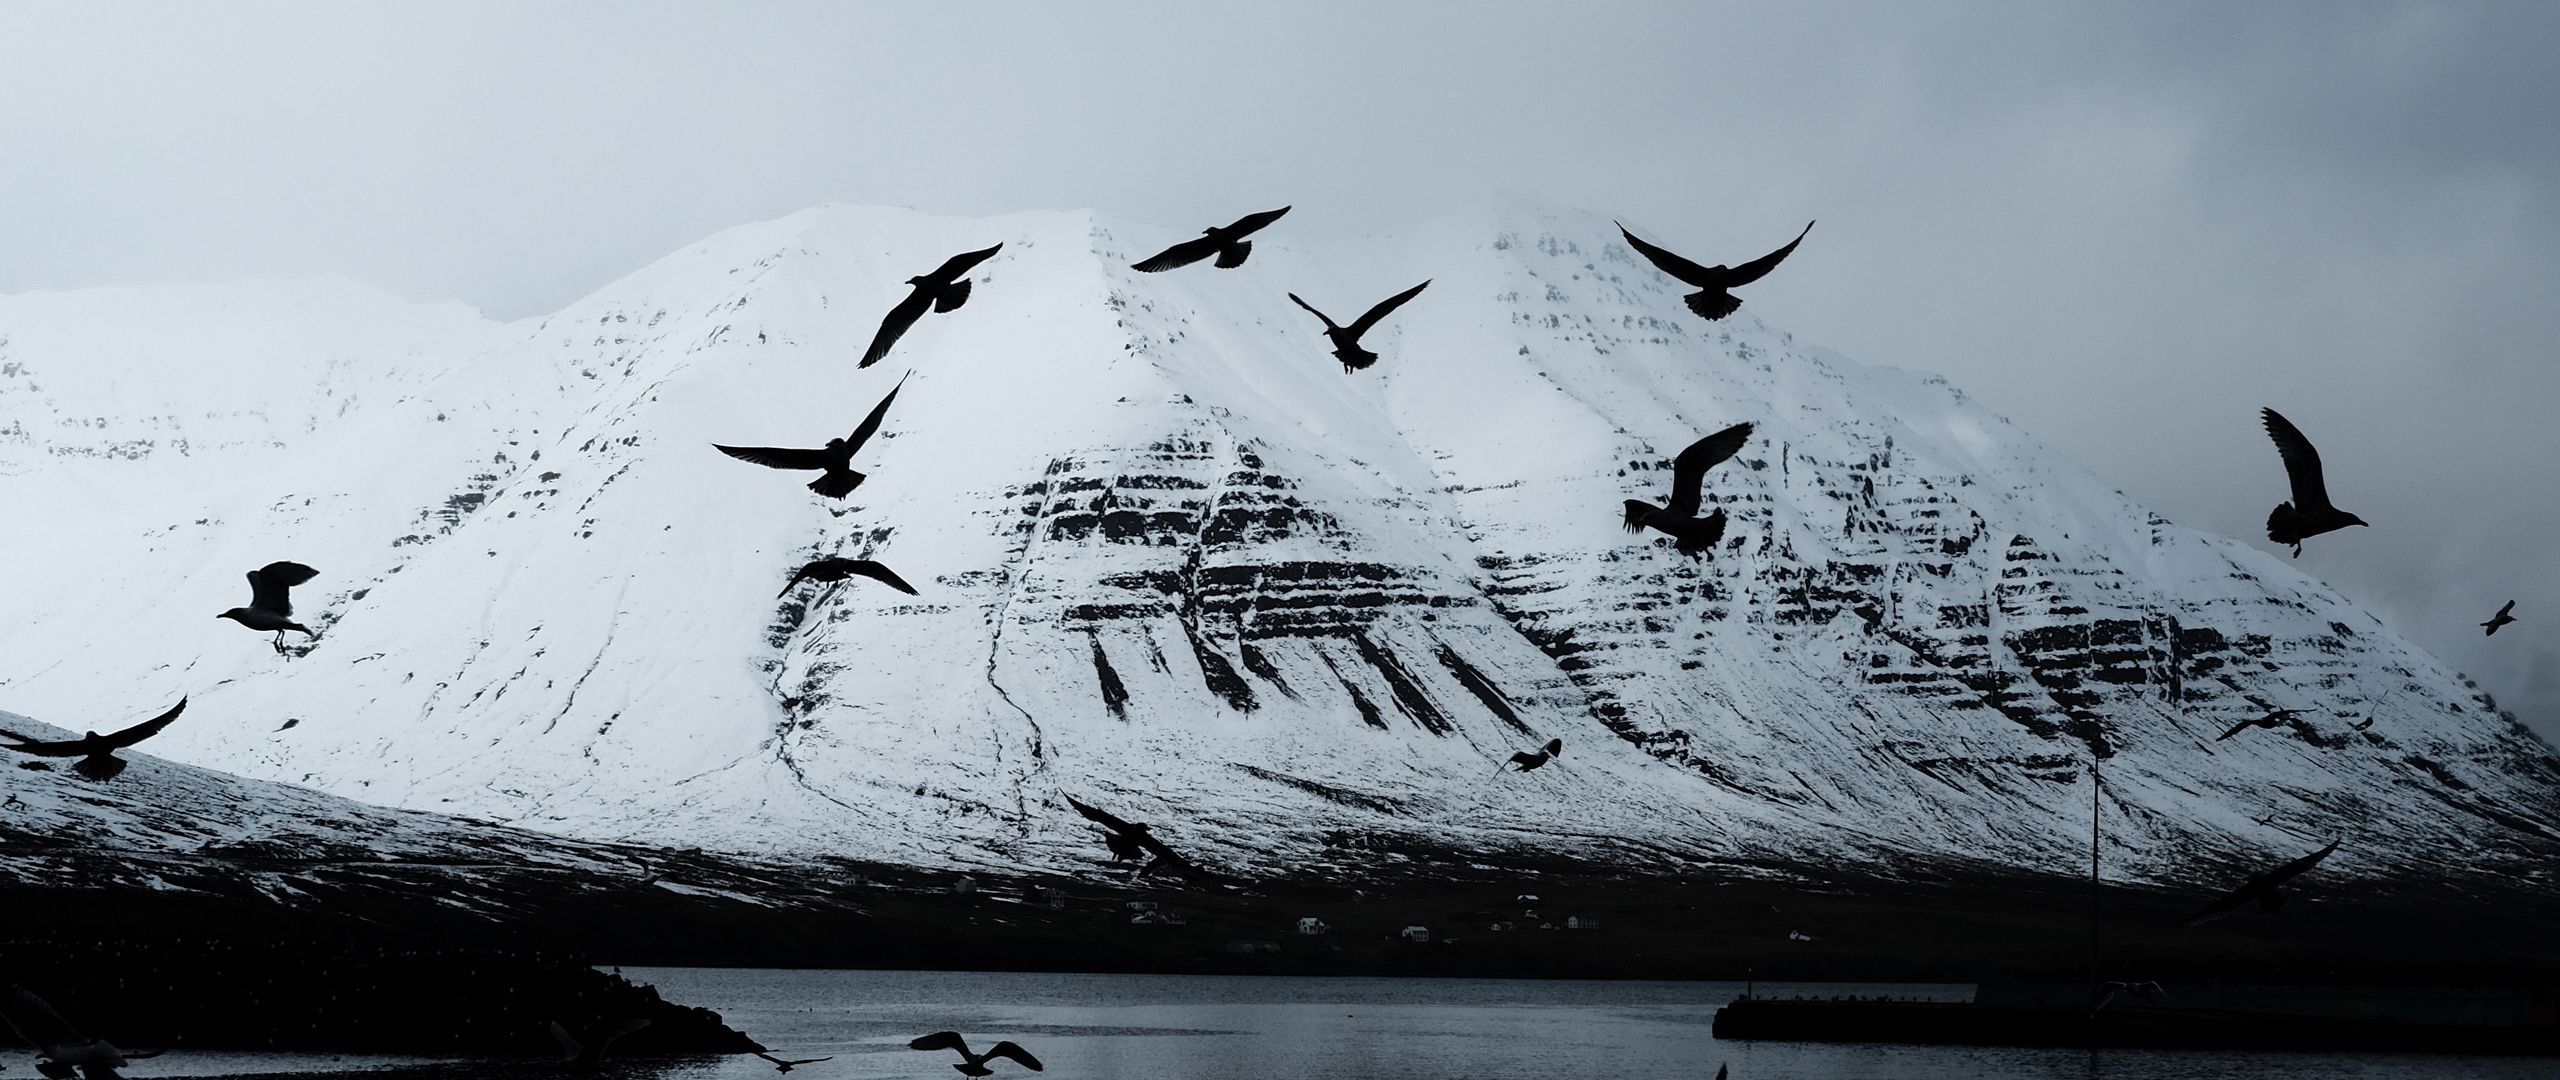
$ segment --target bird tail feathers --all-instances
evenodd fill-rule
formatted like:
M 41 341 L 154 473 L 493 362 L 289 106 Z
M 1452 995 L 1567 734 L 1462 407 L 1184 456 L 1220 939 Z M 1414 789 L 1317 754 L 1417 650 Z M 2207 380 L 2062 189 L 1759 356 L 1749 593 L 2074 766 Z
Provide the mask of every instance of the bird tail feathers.
M 2287 501 L 2279 504 L 2271 513 L 2267 522 L 2267 535 L 2271 541 L 2281 544 L 2297 544 L 2304 538 L 2299 513 L 2291 502 Z
M 1719 320 L 1731 314 L 1741 306 L 1742 301 L 1722 290 L 1693 292 L 1684 298 L 1684 302 L 1693 312 L 1710 321 Z
M 963 306 L 970 296 L 972 284 L 970 280 L 964 279 L 954 283 L 936 294 L 933 310 L 938 313 L 947 313 Z
M 1223 269 L 1231 269 L 1241 266 L 1251 253 L 1253 246 L 1252 241 L 1240 241 L 1220 250 L 1214 266 Z
M 1625 530 L 1632 533 L 1641 532 L 1645 526 L 1645 519 L 1660 508 L 1652 504 L 1638 500 L 1625 500 L 1623 523 Z
M 864 474 L 848 470 L 844 471 L 829 470 L 807 485 L 808 489 L 825 497 L 837 499 L 843 498 L 863 482 Z

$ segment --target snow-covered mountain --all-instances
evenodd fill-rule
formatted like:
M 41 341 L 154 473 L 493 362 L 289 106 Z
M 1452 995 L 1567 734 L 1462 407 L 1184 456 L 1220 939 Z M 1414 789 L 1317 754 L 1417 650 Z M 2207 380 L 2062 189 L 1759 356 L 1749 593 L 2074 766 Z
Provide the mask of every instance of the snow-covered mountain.
M 2560 850 L 2560 759 L 2439 662 L 2277 557 L 2160 519 L 1933 377 L 1849 362 L 1740 314 L 1706 324 L 1596 216 L 1498 200 L 1394 237 L 1313 246 L 1276 227 L 1241 269 L 1138 274 L 1125 266 L 1179 234 L 1058 211 L 971 221 L 834 205 L 718 234 L 546 318 L 503 326 L 333 285 L 0 297 L 0 549 L 14 566 L 0 638 L 0 704 L 68 728 L 121 726 L 191 693 L 191 713 L 150 747 L 177 759 L 395 806 L 470 814 L 580 837 L 932 864 L 1070 866 L 1101 850 L 1065 793 L 1144 821 L 1212 866 L 1356 869 L 1419 848 L 1616 860 L 1937 860 L 2063 869 L 2086 844 L 2089 760 L 2103 756 L 2115 866 L 2161 878 L 2197 859 L 2262 860 L 2344 833 L 2336 867 L 2368 875 L 2435 867 L 2451 852 L 2491 869 Z M 1699 435 L 1747 419 L 1758 431 L 1706 484 L 1733 528 L 1703 563 L 1619 528 L 1619 501 L 1663 494 L 1670 455 Z M 708 444 L 819 445 L 913 371 L 881 433 L 855 460 L 871 479 L 839 504 Z M 215 613 L 246 600 L 243 571 L 285 557 L 323 571 L 297 598 L 320 637 L 288 659 Z M 908 276 L 997 241 L 965 308 L 924 318 L 877 368 L 853 364 Z M 1427 277 L 1433 285 L 1368 336 L 1380 364 L 1346 376 L 1288 291 L 1341 316 Z M 823 553 L 878 557 L 921 588 L 913 599 L 862 581 L 774 596 L 794 566 Z M 1554 736 L 1565 754 L 1536 774 L 1497 774 L 1500 762 Z M 2295 722 L 2214 741 L 2231 724 L 2281 707 Z

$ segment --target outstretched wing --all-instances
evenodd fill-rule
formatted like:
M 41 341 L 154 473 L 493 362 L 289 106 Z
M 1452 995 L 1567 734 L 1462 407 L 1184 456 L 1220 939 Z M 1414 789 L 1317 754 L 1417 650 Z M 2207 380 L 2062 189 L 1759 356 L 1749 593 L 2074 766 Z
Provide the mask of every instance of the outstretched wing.
M 183 696 L 180 702 L 160 715 L 107 736 L 106 741 L 112 747 L 129 747 L 155 734 L 179 716 L 186 707 L 187 701 Z
M 12 741 L 4 748 L 36 756 L 55 757 L 78 756 L 85 754 L 86 750 L 81 741 L 46 741 L 38 740 L 0 729 L 0 735 Z
M 797 470 L 823 470 L 830 466 L 829 456 L 824 450 L 814 449 L 759 447 L 735 447 L 713 443 L 716 449 L 734 458 L 776 469 Z
M 927 1051 L 945 1049 L 955 1050 L 965 1056 L 971 1056 L 964 1038 L 957 1031 L 941 1031 L 913 1039 L 909 1044 L 911 1049 Z
M 1694 517 L 1702 499 L 1702 479 L 1707 470 L 1737 453 L 1754 430 L 1753 422 L 1743 422 L 1701 438 L 1679 453 L 1674 459 L 1672 490 L 1667 510 L 1678 517 Z
M 292 561 L 277 561 L 246 574 L 253 593 L 251 607 L 283 615 L 291 615 L 289 589 L 311 580 L 318 572 L 312 568 Z
M 846 449 L 848 455 L 859 450 L 879 428 L 887 412 L 907 378 L 911 376 L 911 370 L 874 408 L 848 438 Z
M 2254 882 L 2221 896 L 2196 913 L 2176 924 L 2181 927 L 2192 926 L 2215 919 L 2247 903 L 2255 894 L 2252 890 Z
M 1561 738 L 1552 738 L 1543 748 L 1543 752 L 1551 757 L 1560 755 L 1561 747 Z
M 1194 263 L 1216 253 L 1221 244 L 1214 238 L 1206 235 L 1175 244 L 1145 260 L 1132 264 L 1133 269 L 1143 272 L 1155 273 Z
M 1748 284 L 1766 275 L 1788 256 L 1809 232 L 1814 223 L 1810 221 L 1799 236 L 1782 247 L 1753 261 L 1733 267 L 1725 272 L 1721 283 L 1728 289 Z
M 2325 847 L 2313 853 L 2289 862 L 2252 879 L 2243 889 L 2269 888 L 2279 885 L 2310 870 L 2339 848 L 2340 840 L 2334 840 Z
M 1515 752 L 1510 759 L 1511 763 L 1527 767 L 1533 767 L 1543 763 L 1545 759 L 1540 753 L 1525 752 Z
M 949 282 L 956 280 L 980 263 L 997 253 L 1004 246 L 1000 243 L 988 248 L 952 256 L 937 268 L 930 276 L 936 281 Z
M 2509 618 L 2516 601 L 2510 600 L 2503 605 L 2493 617 L 2493 620 L 2501 620 Z
M 1116 833 L 1126 834 L 1135 831 L 1130 823 L 1108 812 L 1080 802 L 1071 796 L 1067 796 L 1070 805 L 1085 818 L 1100 824 Z
M 56 1014 L 44 1000 L 33 992 L 22 987 L 16 987 L 0 1000 L 0 1015 L 23 1041 L 45 1052 L 55 1047 L 86 1046 L 89 1040 Z
M 886 356 L 899 338 L 923 316 L 932 302 L 932 292 L 920 286 L 912 289 L 910 294 L 893 306 L 884 318 L 872 342 L 858 366 L 867 368 Z
M 1042 1071 L 1044 1067 L 1038 1059 L 1018 1045 L 1008 1040 L 997 1043 L 988 1052 L 988 1058 L 1003 1057 L 1012 1060 L 1033 1071 Z
M 1299 306 L 1313 314 L 1322 321 L 1328 330 L 1336 330 L 1341 328 L 1337 324 L 1322 312 L 1312 306 L 1294 293 L 1288 293 L 1289 298 Z
M 2262 408 L 2262 419 L 2267 432 L 2278 448 L 2289 477 L 2295 508 L 2303 512 L 2329 507 L 2319 455 L 2308 439 L 2285 418 L 2271 408 Z
M 2221 735 L 2217 737 L 2216 741 L 2225 741 L 2231 739 L 2241 732 L 2257 724 L 2256 720 L 2242 720 L 2234 725 Z
M 1620 224 L 1622 236 L 1641 254 L 1661 271 L 1685 283 L 1702 288 L 1714 288 L 1726 284 L 1726 272 L 1721 268 L 1708 268 L 1638 238 Z
M 1355 337 L 1363 335 L 1386 316 L 1422 292 L 1432 282 L 1426 281 L 1378 303 L 1361 316 L 1349 329 Z
M 583 1053 L 583 1046 L 567 1029 L 556 1020 L 548 1021 L 548 1031 L 561 1051 L 561 1061 L 566 1062 L 576 1061 Z
M 884 565 L 878 562 L 869 560 L 854 560 L 850 567 L 851 572 L 879 581 L 903 593 L 910 595 L 917 595 L 917 590 Z
M 1240 238 L 1262 229 L 1280 218 L 1290 210 L 1291 206 L 1285 206 L 1279 209 L 1249 214 L 1236 220 L 1226 230 L 1230 238 Z

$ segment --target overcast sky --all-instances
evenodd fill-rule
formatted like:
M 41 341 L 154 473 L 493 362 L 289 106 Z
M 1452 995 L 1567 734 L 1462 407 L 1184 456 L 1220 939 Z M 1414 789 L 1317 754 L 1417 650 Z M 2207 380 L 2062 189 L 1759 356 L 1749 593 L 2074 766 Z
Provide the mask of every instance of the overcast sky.
M 335 274 L 420 300 L 461 298 L 500 318 L 547 312 L 705 234 L 833 199 L 974 215 L 1074 206 L 1186 230 L 1287 201 L 1310 236 L 1395 230 L 1485 191 L 1516 191 L 1645 223 L 1668 245 L 1710 261 L 1765 251 L 1817 216 L 1822 227 L 1748 302 L 1767 321 L 1865 362 L 1935 370 L 2177 522 L 2255 540 L 2285 481 L 2254 410 L 2273 404 L 2321 445 L 2336 501 L 2376 527 L 2313 540 L 2300 563 L 2462 669 L 2550 739 L 2560 734 L 2560 283 L 2560 4 L 2004 4 L 1365 3 L 566 4 L 0 5 L 0 291 Z M 2488 640 L 2474 626 L 2512 596 L 2522 623 Z

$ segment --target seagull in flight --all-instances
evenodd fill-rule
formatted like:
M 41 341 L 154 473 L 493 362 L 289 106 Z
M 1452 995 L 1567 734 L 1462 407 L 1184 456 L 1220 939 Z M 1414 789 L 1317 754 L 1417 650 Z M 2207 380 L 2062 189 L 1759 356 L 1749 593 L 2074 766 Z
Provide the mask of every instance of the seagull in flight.
M 903 375 L 898 385 L 878 403 L 848 438 L 830 439 L 822 449 L 759 447 L 736 447 L 713 443 L 716 450 L 737 459 L 781 470 L 822 470 L 821 476 L 807 485 L 810 490 L 828 498 L 842 499 L 867 478 L 866 474 L 850 469 L 851 459 L 877 431 L 905 380 Z
M 1009 1059 L 1033 1071 L 1042 1071 L 1044 1067 L 1032 1054 L 1010 1041 L 1000 1041 L 982 1054 L 972 1052 L 961 1034 L 954 1031 L 943 1031 L 916 1038 L 909 1043 L 910 1049 L 927 1051 L 945 1049 L 956 1050 L 964 1060 L 952 1067 L 964 1075 L 972 1077 L 984 1077 L 993 1073 L 985 1064 L 995 1058 Z
M 132 746 L 157 733 L 180 715 L 186 707 L 186 698 L 159 716 L 108 735 L 89 731 L 80 739 L 49 741 L 34 740 L 11 732 L 0 731 L 0 735 L 14 741 L 5 749 L 42 757 L 81 757 L 73 768 L 81 777 L 100 782 L 111 780 L 127 768 L 128 762 L 113 755 L 115 750 Z
M 2218 919 L 2255 899 L 2263 913 L 2272 915 L 2280 912 L 2286 897 L 2278 888 L 2294 878 L 2306 873 L 2339 848 L 2340 841 L 2334 840 L 2320 850 L 2255 876 L 2178 925 L 2191 926 Z
M 908 595 L 917 595 L 917 590 L 884 565 L 876 561 L 829 557 L 809 562 L 798 569 L 777 598 L 787 594 L 802 581 L 840 582 L 851 576 L 870 577 Z
M 2262 420 L 2266 431 L 2277 446 L 2289 479 L 2293 499 L 2277 505 L 2267 521 L 2267 536 L 2275 543 L 2292 545 L 2294 557 L 2299 558 L 2304 538 L 2351 526 L 2368 526 L 2367 522 L 2332 505 L 2326 491 L 2320 458 L 2312 444 L 2295 426 L 2271 408 L 2262 408 Z
M 1640 239 L 1620 225 L 1622 236 L 1663 273 L 1701 290 L 1685 297 L 1684 302 L 1693 312 L 1710 321 L 1719 320 L 1737 310 L 1743 301 L 1730 295 L 1729 290 L 1749 284 L 1766 275 L 1790 254 L 1810 230 L 1813 224 L 1810 220 L 1798 237 L 1771 253 L 1736 267 L 1706 267 Z
M 2296 710 L 2282 709 L 2269 712 L 2258 718 L 2242 720 L 2220 735 L 2215 741 L 2226 741 L 2250 728 L 2266 728 L 2271 729 L 2284 726 L 2290 717 L 2295 715 Z
M 1226 226 L 1206 229 L 1201 237 L 1178 243 L 1145 260 L 1132 264 L 1132 268 L 1144 272 L 1160 272 L 1197 262 L 1214 254 L 1217 268 L 1234 268 L 1243 264 L 1251 252 L 1252 243 L 1242 238 L 1271 224 L 1287 213 L 1291 207 L 1285 207 L 1247 215 Z
M 928 307 L 936 313 L 946 313 L 961 307 L 970 297 L 971 283 L 965 276 L 973 268 L 1002 249 L 1001 244 L 953 256 L 932 272 L 907 279 L 913 290 L 887 313 L 872 342 L 858 366 L 869 367 L 885 357 L 899 338 L 925 314 Z
M 1338 325 L 1329 317 L 1293 293 L 1288 294 L 1291 300 L 1317 317 L 1325 326 L 1324 333 L 1333 345 L 1334 354 L 1348 372 L 1364 369 L 1375 363 L 1378 357 L 1376 353 L 1359 347 L 1360 338 L 1386 316 L 1416 296 L 1432 282 L 1426 281 L 1378 303 L 1348 326 Z
M 787 1073 L 797 1066 L 822 1062 L 832 1059 L 832 1055 L 813 1059 L 800 1059 L 788 1060 L 775 1057 L 770 1054 L 759 1051 L 756 1056 L 774 1064 L 778 1072 Z
M 2516 601 L 2510 600 L 2495 614 L 2491 620 L 2480 624 L 2487 629 L 2484 636 L 2493 636 L 2502 627 L 2516 621 L 2511 614 Z
M 1148 824 L 1130 822 L 1068 796 L 1069 803 L 1081 816 L 1102 826 L 1107 830 L 1104 840 L 1113 854 L 1113 863 L 1140 859 L 1149 854 L 1155 856 L 1135 873 L 1141 877 L 1162 868 L 1191 868 L 1189 861 L 1154 837 Z
M 1541 767 L 1560 754 L 1561 748 L 1561 738 L 1553 738 L 1536 752 L 1518 752 L 1512 755 L 1508 762 L 1499 768 L 1508 769 L 1517 765 L 1517 772 L 1525 773 Z
M 52 1080 L 67 1080 L 76 1074 L 86 1080 L 122 1080 L 116 1069 L 129 1066 L 131 1060 L 158 1056 L 162 1051 L 124 1051 L 104 1040 L 91 1040 L 67 1023 L 39 996 L 24 987 L 13 985 L 5 996 L 0 996 L 0 1016 L 22 1041 L 38 1050 L 37 1070 Z
M 303 584 L 318 575 L 316 569 L 291 561 L 276 561 L 246 574 L 254 592 L 250 606 L 231 608 L 216 617 L 231 619 L 250 629 L 275 632 L 274 646 L 279 655 L 284 652 L 283 637 L 286 630 L 301 632 L 308 638 L 315 636 L 308 628 L 291 620 L 292 608 L 289 589 Z
M 1703 518 L 1696 516 L 1702 500 L 1702 479 L 1709 469 L 1735 455 L 1754 431 L 1752 422 L 1742 422 L 1699 439 L 1675 456 L 1669 500 L 1661 506 L 1640 500 L 1625 500 L 1623 523 L 1628 532 L 1640 532 L 1648 526 L 1675 538 L 1677 551 L 1695 560 L 1722 538 L 1727 518 L 1722 508 Z

